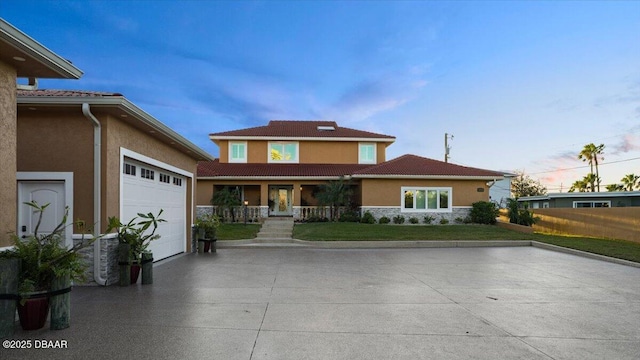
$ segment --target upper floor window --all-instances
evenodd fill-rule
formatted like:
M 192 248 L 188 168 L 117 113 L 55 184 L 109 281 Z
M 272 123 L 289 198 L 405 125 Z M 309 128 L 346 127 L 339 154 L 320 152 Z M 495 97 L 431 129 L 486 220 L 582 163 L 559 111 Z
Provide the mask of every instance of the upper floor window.
M 401 209 L 404 213 L 405 211 L 436 212 L 451 212 L 452 208 L 452 188 L 439 188 L 417 187 L 401 187 Z
M 229 142 L 229 162 L 234 162 L 247 163 L 247 142 Z
M 359 164 L 376 164 L 376 148 L 375 144 L 371 143 L 359 143 Z
M 268 162 L 279 162 L 298 163 L 298 142 L 270 142 L 269 145 Z

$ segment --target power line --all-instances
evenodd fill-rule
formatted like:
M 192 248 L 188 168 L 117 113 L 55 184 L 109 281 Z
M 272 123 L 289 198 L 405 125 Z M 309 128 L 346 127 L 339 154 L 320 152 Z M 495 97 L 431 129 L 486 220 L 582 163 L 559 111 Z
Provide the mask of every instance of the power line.
M 533 173 L 529 173 L 528 175 L 534 175 L 548 173 L 559 171 L 572 170 L 584 168 L 588 168 L 591 166 L 587 165 L 583 165 L 583 166 L 574 167 L 570 168 L 563 168 L 545 171 Z M 604 163 L 599 164 L 599 166 L 604 166 L 606 165 L 618 163 L 631 161 L 640 159 L 640 157 L 635 157 L 637 158 L 623 159 L 625 160 L 612 161 Z

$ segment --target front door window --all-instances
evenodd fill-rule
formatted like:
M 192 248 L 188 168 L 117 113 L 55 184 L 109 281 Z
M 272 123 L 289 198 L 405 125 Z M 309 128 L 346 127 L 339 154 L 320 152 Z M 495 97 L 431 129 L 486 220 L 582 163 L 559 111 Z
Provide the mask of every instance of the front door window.
M 293 186 L 271 186 L 269 191 L 270 195 L 270 209 L 270 215 L 277 216 L 292 216 L 292 194 Z

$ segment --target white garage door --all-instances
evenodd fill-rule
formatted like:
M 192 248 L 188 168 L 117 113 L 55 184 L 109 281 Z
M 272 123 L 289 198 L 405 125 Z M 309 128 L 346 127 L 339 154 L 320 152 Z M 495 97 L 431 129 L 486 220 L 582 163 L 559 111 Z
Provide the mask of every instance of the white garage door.
M 149 248 L 153 253 L 154 260 L 158 260 L 186 251 L 186 177 L 149 165 L 129 160 L 125 160 L 122 171 L 123 183 L 122 191 L 123 195 L 121 221 L 126 224 L 139 213 L 147 213 L 152 212 L 155 216 L 160 209 L 164 209 L 161 218 L 167 221 L 160 224 L 156 232 L 161 235 L 160 239 L 152 241 Z

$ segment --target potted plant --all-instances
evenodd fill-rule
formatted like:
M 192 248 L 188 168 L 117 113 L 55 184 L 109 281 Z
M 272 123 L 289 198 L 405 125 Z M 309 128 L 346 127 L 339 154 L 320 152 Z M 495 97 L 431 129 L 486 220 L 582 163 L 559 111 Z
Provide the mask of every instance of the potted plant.
M 51 302 L 51 329 L 62 329 L 69 326 L 69 313 L 70 299 L 69 294 L 71 281 L 84 281 L 86 265 L 83 261 L 78 251 L 92 243 L 96 238 L 87 239 L 83 237 L 81 241 L 69 248 L 64 243 L 64 232 L 67 225 L 68 208 L 66 208 L 63 218 L 51 233 L 40 233 L 40 227 L 45 209 L 50 205 L 39 205 L 36 201 L 24 203 L 33 208 L 34 212 L 38 214 L 38 220 L 33 234 L 22 238 L 14 234 L 10 235 L 14 244 L 13 248 L 0 253 L 0 258 L 19 259 L 20 263 L 20 269 L 18 277 L 18 302 L 17 306 L 21 325 L 24 330 L 33 330 L 42 328 L 45 324 Z M 78 221 L 77 225 L 81 228 L 82 222 Z
M 121 266 L 126 266 L 130 275 L 130 284 L 136 283 L 143 263 L 143 256 L 147 251 L 148 247 L 153 240 L 160 238 L 160 235 L 155 233 L 160 222 L 165 222 L 166 220 L 159 218 L 163 211 L 161 208 L 157 215 L 150 212 L 146 214 L 140 213 L 126 224 L 121 223 L 118 217 L 109 217 L 108 224 L 107 233 L 115 229 L 118 233 L 119 244 L 124 254 L 122 259 L 120 259 Z M 144 258 L 151 259 L 146 261 L 153 261 L 147 254 Z M 121 279 L 121 284 L 123 283 L 123 279 Z M 147 231 L 151 228 L 150 232 Z
M 196 222 L 196 226 L 198 230 L 198 253 L 209 252 L 211 248 L 211 244 L 216 241 L 217 230 L 221 224 L 219 216 L 215 214 L 208 214 L 197 218 Z M 215 246 L 212 251 L 215 252 Z

